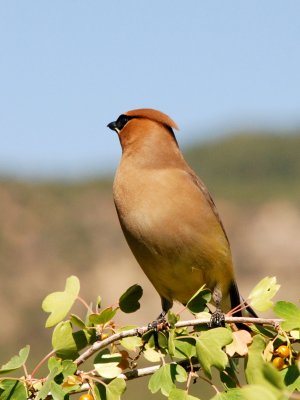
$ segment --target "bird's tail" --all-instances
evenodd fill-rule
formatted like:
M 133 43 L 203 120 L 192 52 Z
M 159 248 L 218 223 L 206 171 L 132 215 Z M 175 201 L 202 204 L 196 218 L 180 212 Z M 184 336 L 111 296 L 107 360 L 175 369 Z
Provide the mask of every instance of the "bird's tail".
M 250 316 L 254 318 L 258 318 L 258 316 L 250 305 L 246 303 L 242 297 L 240 296 L 239 291 L 237 285 L 235 281 L 233 281 L 231 285 L 229 293 L 230 293 L 230 295 L 231 307 L 234 308 L 238 306 L 243 302 L 246 306 L 246 311 Z M 242 311 L 240 310 L 236 312 L 235 311 L 234 316 L 241 317 L 242 315 Z

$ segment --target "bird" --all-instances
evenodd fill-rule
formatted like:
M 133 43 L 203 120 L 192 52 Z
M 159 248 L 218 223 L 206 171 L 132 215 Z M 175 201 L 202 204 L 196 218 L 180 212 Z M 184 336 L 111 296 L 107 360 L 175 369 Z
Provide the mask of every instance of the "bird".
M 229 240 L 215 204 L 207 188 L 185 160 L 177 142 L 174 131 L 179 129 L 176 123 L 165 113 L 151 108 L 142 108 L 125 112 L 106 126 L 117 133 L 122 149 L 122 156 L 113 181 L 113 197 L 120 224 L 126 240 L 138 263 L 160 296 L 163 309 L 158 318 L 163 319 L 175 301 L 186 305 L 191 297 L 204 285 L 211 290 L 216 312 L 214 324 L 222 325 L 224 317 L 220 317 L 220 313 L 227 312 L 240 305 L 241 300 L 235 277 Z M 254 311 L 248 306 L 250 314 L 254 316 Z M 241 311 L 237 311 L 236 316 L 241 316 Z

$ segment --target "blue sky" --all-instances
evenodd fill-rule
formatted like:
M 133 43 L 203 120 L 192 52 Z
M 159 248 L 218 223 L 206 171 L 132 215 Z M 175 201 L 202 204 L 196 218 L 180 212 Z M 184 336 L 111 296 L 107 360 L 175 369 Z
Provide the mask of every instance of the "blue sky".
M 121 1 L 80 0 L 10 1 L 0 2 L 0 173 L 9 172 L 18 176 L 79 176 L 96 172 L 103 173 L 114 170 L 121 154 L 117 137 L 105 126 L 122 112 L 133 108 L 148 107 L 159 109 L 169 114 L 179 125 L 181 129 L 177 136 L 181 145 L 206 138 L 213 132 L 225 132 L 236 126 L 254 126 L 291 127 L 300 126 L 299 108 L 300 104 L 300 1 L 259 0 L 246 1 L 156 0 L 149 2 L 133 0 Z

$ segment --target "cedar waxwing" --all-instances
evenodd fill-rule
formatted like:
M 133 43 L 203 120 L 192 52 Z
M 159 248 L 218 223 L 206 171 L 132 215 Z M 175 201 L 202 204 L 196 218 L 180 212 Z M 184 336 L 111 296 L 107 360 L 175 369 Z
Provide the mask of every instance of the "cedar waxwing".
M 173 130 L 178 128 L 175 122 L 164 113 L 151 109 L 138 109 L 123 113 L 116 121 L 107 124 L 109 128 L 117 132 L 122 148 L 122 158 L 114 179 L 113 189 L 114 201 L 121 226 L 127 242 L 137 261 L 161 297 L 163 311 L 159 317 L 163 317 L 172 306 L 174 299 L 185 305 L 197 290 L 204 284 L 211 289 L 215 305 L 218 310 L 228 311 L 240 304 L 240 298 L 234 275 L 232 259 L 229 242 L 215 205 L 206 187 L 185 161 L 177 143 Z M 240 316 L 239 312 L 234 315 Z

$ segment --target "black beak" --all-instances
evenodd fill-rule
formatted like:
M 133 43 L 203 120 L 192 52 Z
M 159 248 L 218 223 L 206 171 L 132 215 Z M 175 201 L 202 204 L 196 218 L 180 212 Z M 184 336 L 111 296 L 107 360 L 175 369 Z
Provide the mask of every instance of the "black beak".
M 116 121 L 114 121 L 110 123 L 106 126 L 112 130 L 113 130 L 117 132 L 117 130 Z

